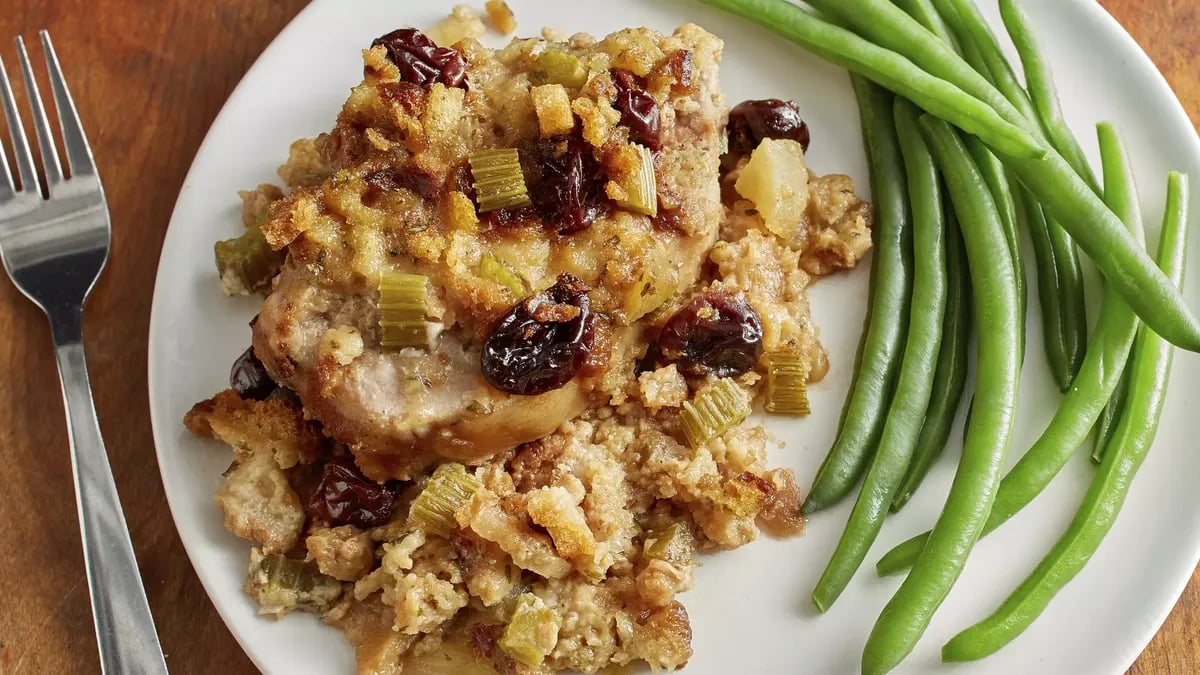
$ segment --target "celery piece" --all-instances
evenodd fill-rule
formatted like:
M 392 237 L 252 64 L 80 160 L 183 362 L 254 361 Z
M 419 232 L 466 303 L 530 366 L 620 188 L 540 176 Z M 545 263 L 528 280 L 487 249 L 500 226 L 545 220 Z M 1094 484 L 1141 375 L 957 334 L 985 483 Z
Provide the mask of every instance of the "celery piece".
M 789 352 L 774 352 L 767 355 L 767 366 L 768 372 L 765 410 L 771 413 L 798 416 L 809 415 L 811 411 L 807 394 L 807 383 L 808 369 L 797 354 Z
M 553 649 L 557 641 L 557 633 L 560 626 L 560 620 L 556 613 L 546 605 L 542 599 L 531 593 L 524 593 L 518 598 L 513 615 L 498 643 L 499 647 L 512 658 L 530 667 L 540 666 L 545 658 Z
M 484 255 L 480 262 L 479 272 L 482 277 L 508 288 L 518 298 L 522 298 L 529 294 L 529 290 L 524 280 L 508 266 L 491 255 Z
M 520 163 L 518 150 L 512 147 L 473 152 L 467 157 L 471 167 L 480 213 L 505 208 L 531 205 Z
M 626 198 L 617 200 L 618 205 L 635 212 L 653 217 L 657 215 L 657 207 L 658 201 L 656 175 L 653 160 L 653 153 L 647 148 L 641 145 L 633 144 L 639 155 L 639 166 L 631 172 L 629 185 L 622 185 L 627 194 Z
M 699 448 L 711 439 L 721 435 L 748 417 L 751 411 L 749 395 L 730 378 L 723 378 L 697 396 L 693 401 L 685 402 L 680 413 L 680 422 L 685 435 L 692 447 Z
M 279 271 L 286 257 L 286 250 L 272 251 L 260 227 L 251 226 L 240 237 L 216 242 L 214 246 L 215 261 L 219 272 L 223 291 L 228 295 L 247 295 L 269 289 L 272 280 Z
M 534 71 L 538 77 L 548 83 L 554 83 L 573 88 L 579 88 L 586 84 L 588 77 L 588 72 L 578 57 L 558 49 L 551 48 L 544 51 L 538 56 L 535 62 Z
M 448 463 L 438 467 L 423 490 L 414 501 L 410 510 L 409 522 L 423 531 L 445 537 L 459 526 L 454 513 L 482 487 L 479 480 L 468 472 L 462 464 Z
M 691 564 L 694 547 L 694 538 L 686 526 L 677 522 L 649 533 L 644 542 L 644 552 L 646 557 L 663 561 L 680 566 Z
M 255 547 L 251 553 L 246 589 L 259 605 L 259 613 L 281 616 L 295 610 L 324 611 L 339 597 L 343 588 L 341 582 L 320 572 L 315 563 L 290 558 L 277 554 L 265 555 Z
M 379 283 L 381 344 L 385 349 L 396 349 L 409 347 L 428 348 L 430 339 L 428 325 L 426 319 L 428 284 L 427 278 L 421 275 L 392 272 L 383 274 Z

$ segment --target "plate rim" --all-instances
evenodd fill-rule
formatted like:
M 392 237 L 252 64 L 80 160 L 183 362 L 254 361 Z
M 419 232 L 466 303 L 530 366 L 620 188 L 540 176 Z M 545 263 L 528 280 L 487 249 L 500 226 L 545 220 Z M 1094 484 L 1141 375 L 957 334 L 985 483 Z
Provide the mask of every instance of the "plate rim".
M 200 144 L 197 148 L 177 195 L 163 238 L 156 269 L 147 340 L 147 386 L 152 434 L 160 480 L 176 534 L 182 543 L 190 565 L 204 590 L 208 600 L 244 654 L 261 673 L 270 672 L 270 664 L 264 663 L 259 650 L 250 648 L 249 638 L 236 628 L 236 624 L 223 603 L 217 601 L 217 592 L 212 581 L 198 568 L 196 547 L 200 545 L 198 541 L 191 541 L 180 532 L 178 515 L 183 508 L 180 495 L 172 496 L 163 460 L 165 452 L 163 448 L 169 438 L 154 388 L 158 367 L 153 346 L 157 342 L 162 304 L 159 299 L 161 277 L 167 276 L 167 241 L 180 209 L 184 194 L 189 190 L 198 160 L 213 142 L 213 131 L 226 116 L 233 114 L 229 104 L 247 85 L 252 75 L 266 63 L 266 57 L 275 50 L 309 13 L 322 4 L 318 0 L 309 2 L 274 36 L 246 70 L 222 103 L 220 108 L 210 123 Z

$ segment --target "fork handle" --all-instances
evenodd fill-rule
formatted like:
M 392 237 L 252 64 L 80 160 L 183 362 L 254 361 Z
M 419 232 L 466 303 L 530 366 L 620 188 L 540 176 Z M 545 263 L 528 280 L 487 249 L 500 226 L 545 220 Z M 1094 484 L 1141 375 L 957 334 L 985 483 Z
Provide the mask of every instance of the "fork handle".
M 60 326 L 55 325 L 56 355 L 64 396 L 84 558 L 96 629 L 102 673 L 111 675 L 168 673 L 166 667 L 103 441 L 93 401 L 81 338 L 61 342 Z

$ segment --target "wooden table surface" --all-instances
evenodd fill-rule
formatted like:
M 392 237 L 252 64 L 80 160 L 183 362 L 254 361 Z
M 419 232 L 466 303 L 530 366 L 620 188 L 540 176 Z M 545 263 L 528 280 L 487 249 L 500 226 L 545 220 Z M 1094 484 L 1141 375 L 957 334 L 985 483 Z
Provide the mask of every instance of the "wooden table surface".
M 112 259 L 88 307 L 87 348 L 101 423 L 169 666 L 174 673 L 242 673 L 254 670 L 210 604 L 183 550 L 169 514 L 158 475 L 149 421 L 146 381 L 147 331 L 158 252 L 180 184 L 207 128 L 244 71 L 305 2 L 301 0 L 209 0 L 202 2 L 131 0 L 8 0 L 0 17 L 0 53 L 13 73 L 16 53 L 6 36 L 34 38 L 36 29 L 50 28 L 100 165 L 114 222 Z M 86 673 L 98 671 L 86 582 L 83 571 L 61 401 L 47 329 L 42 315 L 4 279 L 0 286 L 0 373 L 6 373 L 0 392 L 0 486 L 0 673 Z M 1196 0 L 1101 0 L 1147 50 L 1179 94 L 1194 121 L 1200 122 L 1200 6 Z M 1200 672 L 1200 578 L 1198 574 L 1163 628 L 1130 672 L 1139 675 Z

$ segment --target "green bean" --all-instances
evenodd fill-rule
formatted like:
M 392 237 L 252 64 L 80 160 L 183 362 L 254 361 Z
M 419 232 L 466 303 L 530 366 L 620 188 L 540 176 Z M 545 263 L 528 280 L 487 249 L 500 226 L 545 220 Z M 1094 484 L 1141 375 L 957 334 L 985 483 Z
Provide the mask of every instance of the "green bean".
M 1104 275 L 1107 283 L 1115 288 L 1140 318 L 1166 340 L 1191 351 L 1200 351 L 1200 323 L 1187 307 L 1181 291 L 1160 272 L 1126 228 L 1115 229 L 1121 222 L 1055 152 L 1043 160 L 1008 159 L 1008 163 L 1031 193 L 1040 201 L 1047 215 L 1070 227 L 1076 242 L 1088 253 Z
M 1016 0 L 999 0 L 1000 12 L 1007 31 L 1015 46 L 1024 71 L 1028 94 L 1043 130 L 1051 143 L 1098 195 L 1102 193 L 1100 185 L 1078 141 L 1064 120 L 1053 76 L 1033 32 L 1029 18 Z
M 1061 391 L 1065 391 L 1081 365 L 1087 338 L 1086 303 L 1082 273 L 1074 244 L 1058 222 L 1033 211 L 1041 209 L 1031 200 L 1026 200 L 1025 222 L 1039 229 L 1030 232 L 1035 244 L 1046 356 Z M 1021 84 L 999 45 L 996 37 L 974 3 L 969 0 L 933 0 L 957 33 L 961 43 L 970 48 L 969 56 L 977 70 L 988 73 L 989 78 L 1025 121 L 1027 129 L 1069 158 L 1083 158 L 1077 142 L 1059 117 L 1060 125 L 1052 133 L 1045 128 L 1042 111 Z M 1057 99 L 1048 71 L 1031 74 L 1035 78 L 1040 75 L 1042 102 L 1057 111 Z M 1099 195 L 1095 177 L 1084 159 L 1081 164 L 1071 163 L 1074 170 Z
M 1030 503 L 1062 469 L 1075 451 L 1084 441 L 1121 378 L 1139 322 L 1124 300 L 1109 286 L 1105 290 L 1095 330 L 1078 375 L 1043 433 L 1002 480 L 983 534 L 990 533 Z M 1126 219 L 1126 224 L 1136 240 L 1144 240 L 1141 221 L 1129 206 L 1137 198 L 1125 197 L 1123 207 L 1117 195 L 1124 194 L 1123 182 L 1132 180 L 1121 175 L 1127 165 L 1118 135 L 1112 125 L 1100 124 L 1098 130 L 1105 170 L 1106 187 L 1112 184 L 1113 205 Z M 928 533 L 907 540 L 890 551 L 876 564 L 880 575 L 902 572 L 915 562 L 923 547 Z
M 1087 328 L 1086 301 L 1083 276 L 1075 243 L 1054 217 L 1047 215 L 1047 231 L 1054 254 L 1054 262 L 1058 273 L 1059 307 L 1062 331 L 1061 340 L 1065 348 L 1066 367 L 1072 380 L 1083 361 L 1087 338 Z M 1065 391 L 1070 382 L 1059 388 Z
M 912 650 L 959 575 L 991 509 L 1012 428 L 1020 373 L 1016 316 L 1019 304 L 1011 256 L 994 254 L 1007 246 L 996 210 L 985 183 L 957 134 L 947 123 L 926 115 L 920 119 L 926 138 L 945 179 L 963 234 L 972 281 L 978 351 L 974 410 L 959 466 L 944 508 L 916 565 L 881 613 L 864 648 L 862 672 L 866 675 L 889 672 Z
M 931 0 L 961 43 L 972 43 L 979 61 L 975 68 L 986 71 L 988 78 L 1016 111 L 1025 123 L 1024 127 L 1042 139 L 1046 137 L 1037 121 L 1038 117 L 1032 102 L 1002 50 L 996 37 L 973 0 Z
M 1200 320 L 1190 310 L 1180 290 L 1170 283 L 1121 223 L 1057 152 L 1044 146 L 1025 131 L 1001 119 L 995 110 L 949 83 L 932 76 L 901 55 L 879 47 L 852 33 L 825 22 L 786 0 L 700 0 L 755 21 L 833 63 L 846 67 L 913 101 L 917 105 L 983 140 L 1042 203 L 1049 215 L 1061 223 L 1144 321 L 1164 338 L 1190 351 L 1200 351 Z
M 1041 312 L 1043 320 L 1043 347 L 1050 371 L 1060 390 L 1065 391 L 1069 388 L 1077 370 L 1072 367 L 1070 354 L 1076 351 L 1068 344 L 1070 338 L 1064 324 L 1067 315 L 1062 309 L 1060 276 L 1061 272 L 1055 256 L 1057 248 L 1051 235 L 1050 226 L 1041 206 L 1025 187 L 1019 184 L 1014 191 L 1022 228 L 1029 233 L 1033 248 Z
M 964 141 L 987 181 L 1004 223 L 1018 276 L 1019 296 L 1022 302 L 1021 314 L 1023 327 L 1028 295 L 1020 234 L 1023 222 L 1017 213 L 1019 203 L 1013 193 L 1021 189 L 1019 183 L 1008 177 L 999 159 L 987 149 L 977 137 L 967 136 Z M 958 49 L 966 63 L 977 72 L 990 79 L 990 71 L 974 41 L 970 39 L 957 40 L 952 29 L 930 0 L 898 0 L 897 4 L 945 43 Z M 1058 316 L 1057 270 L 1054 270 L 1053 283 L 1045 282 L 1048 303 L 1043 300 L 1042 307 L 1050 309 L 1043 320 L 1052 319 L 1054 323 L 1061 323 Z M 897 500 L 894 510 L 902 506 L 907 497 Z M 1054 335 L 1061 345 L 1062 331 L 1055 331 Z M 1019 332 L 1023 341 L 1026 333 L 1023 328 Z M 920 475 L 927 471 L 925 466 Z
M 807 3 L 819 11 L 842 20 L 880 46 L 902 55 L 931 75 L 945 80 L 960 88 L 969 95 L 987 104 L 1005 120 L 1039 137 L 1041 133 L 1039 128 L 1028 123 L 1033 117 L 1025 118 L 1001 92 L 982 74 L 970 66 L 954 51 L 953 47 L 889 0 L 807 0 Z
M 1049 142 L 1050 138 L 1043 131 L 1035 108 L 1001 52 L 994 36 L 983 21 L 973 3 L 966 0 L 937 0 L 947 14 L 951 16 L 962 34 L 961 43 L 978 50 L 973 56 L 982 62 L 973 67 L 957 55 L 951 47 L 887 0 L 809 0 L 810 4 L 824 12 L 838 16 L 883 46 L 898 51 L 932 74 L 942 77 L 990 105 L 1009 122 L 1022 126 L 1040 139 Z M 1059 382 L 1068 385 L 1082 360 L 1087 328 L 1086 309 L 1082 276 L 1074 245 L 1060 226 L 1051 221 L 1046 226 L 1055 255 L 1057 302 L 1043 308 L 1048 330 L 1053 331 L 1047 343 L 1063 345 L 1063 352 L 1050 352 L 1046 355 L 1055 365 L 1066 369 L 1070 376 Z M 1056 308 L 1062 317 L 1055 317 L 1047 310 Z M 1012 214 L 1000 203 L 1002 216 Z M 1007 218 L 1003 222 L 1015 226 L 1015 219 Z M 1019 253 L 1019 240 L 1013 250 Z
M 952 48 L 958 48 L 957 42 L 949 26 L 929 0 L 895 0 L 895 4 L 900 7 L 914 19 L 923 26 Z
M 909 468 L 890 509 L 896 513 L 908 502 L 944 449 L 965 388 L 968 367 L 967 362 L 971 318 L 970 295 L 970 277 L 960 232 L 952 210 L 947 209 L 945 234 L 947 275 L 948 280 L 947 303 L 933 386 L 933 392 Z
M 873 44 L 849 31 L 822 20 L 786 0 L 700 0 L 706 4 L 737 14 L 766 27 L 786 38 L 803 46 L 824 59 L 858 73 L 915 103 L 924 110 L 951 121 L 964 130 L 985 139 L 989 146 L 1007 155 L 1034 158 L 1043 156 L 1047 151 L 1029 132 L 1006 121 L 990 106 L 966 93 L 958 87 L 926 72 L 901 55 Z
M 1096 422 L 1095 429 L 1095 435 L 1091 457 L 1094 463 L 1100 463 L 1110 444 L 1118 421 L 1128 398 L 1128 392 L 1131 363 L 1126 363 L 1126 369 L 1122 375 L 1107 404 Z
M 1133 366 L 1128 403 L 1107 452 L 1067 530 L 1033 572 L 992 615 L 957 635 L 943 647 L 943 659 L 949 661 L 975 660 L 995 652 L 1024 631 L 1042 612 L 1057 593 L 1078 574 L 1098 548 L 1118 516 L 1133 480 L 1154 440 L 1165 399 L 1173 353 L 1172 346 L 1147 327 L 1141 327 L 1133 351 Z M 1162 270 L 1177 284 L 1182 284 L 1187 235 L 1187 179 L 1183 174 L 1171 173 L 1168 184 L 1167 206 L 1158 256 Z
M 1129 223 L 1135 222 L 1141 227 L 1140 203 L 1133 174 L 1119 137 L 1111 124 L 1100 124 L 1098 128 L 1103 163 L 1105 199 L 1111 209 Z M 1099 464 L 1106 451 L 1128 396 L 1129 380 L 1133 363 L 1128 361 L 1116 387 L 1096 423 L 1092 459 Z
M 1020 310 L 1018 315 L 1021 358 L 1024 359 L 1025 339 L 1025 323 L 1027 302 L 1025 271 L 1019 227 L 1014 198 L 1002 162 L 975 136 L 967 136 L 962 139 L 987 184 L 997 208 L 1016 274 L 1017 287 Z
M 951 209 L 947 214 L 947 263 L 950 288 L 932 400 L 906 476 L 891 507 L 892 512 L 898 512 L 911 498 L 943 451 L 965 388 L 967 368 L 967 348 L 970 332 L 970 281 L 957 222 Z M 953 50 L 962 52 L 963 48 L 930 0 L 895 0 L 896 5 Z M 993 189 L 993 197 L 1000 204 L 1005 198 Z M 968 404 L 967 418 L 969 421 L 971 408 Z M 985 75 L 987 70 L 975 69 Z M 1020 270 L 1022 284 L 1025 274 Z M 974 66 L 968 58 L 968 65 Z
M 1013 195 L 1020 228 L 1028 232 L 1033 246 L 1034 258 L 1040 309 L 1043 321 L 1043 347 L 1049 369 L 1061 391 L 1065 391 L 1074 376 L 1068 356 L 1067 334 L 1063 327 L 1064 313 L 1060 310 L 1059 269 L 1055 261 L 1055 252 L 1045 215 L 1034 197 L 1018 181 L 1014 181 Z
M 965 61 L 974 69 L 994 83 L 990 69 L 981 52 L 978 45 L 967 35 L 963 35 L 947 22 L 947 25 L 960 47 L 961 52 Z
M 1049 72 L 1040 67 L 1040 61 L 1032 61 L 1027 70 L 1040 86 L 1032 102 L 1001 52 L 995 37 L 971 2 L 937 0 L 958 31 L 965 62 L 997 86 L 990 93 L 980 90 L 979 78 L 962 75 L 962 66 L 930 70 L 944 54 L 932 54 L 930 47 L 920 51 L 915 44 L 922 42 L 911 24 L 897 17 L 883 0 L 861 0 L 849 3 L 818 0 L 817 6 L 834 5 L 839 13 L 888 47 L 899 50 L 924 67 L 989 102 L 1013 124 L 1022 124 L 1074 160 L 1083 157 L 1078 142 L 1063 123 Z M 1036 253 L 1046 358 L 1060 390 L 1066 390 L 1082 363 L 1087 337 L 1087 317 L 1082 272 L 1075 246 L 1059 224 L 1045 219 L 1033 199 L 1025 199 L 1024 223 L 1031 227 Z M 995 174 L 995 160 L 980 152 L 978 141 L 968 146 L 980 167 Z M 1004 217 L 1014 213 L 1004 207 L 1011 199 L 997 192 L 998 181 L 989 177 L 989 185 Z M 1075 171 L 1091 185 L 1097 182 L 1086 161 L 1072 162 Z M 1038 123 L 1052 113 L 1057 113 L 1058 125 L 1049 131 Z M 1021 272 L 1021 297 L 1025 299 L 1024 268 L 1018 257 L 1018 268 Z M 935 23 L 928 15 L 931 0 L 925 0 L 925 27 Z M 1010 237 L 1014 252 L 1020 252 L 1020 238 Z M 942 26 L 950 26 L 933 8 Z M 1031 39 L 1024 46 L 1036 49 Z M 1007 226 L 1015 219 L 1003 217 Z M 996 103 L 997 95 L 1006 104 Z
M 885 517 L 909 466 L 930 402 L 946 304 L 947 284 L 943 235 L 945 227 L 939 175 L 918 123 L 922 111 L 906 100 L 897 97 L 894 106 L 895 133 L 900 145 L 912 214 L 913 249 L 923 252 L 920 264 L 914 266 L 907 336 L 895 388 L 875 454 L 842 536 L 812 595 L 814 603 L 820 611 L 828 610 L 858 569 L 881 529 Z M 876 85 L 866 85 L 881 91 Z
M 889 92 L 856 74 L 851 80 L 859 105 L 869 162 L 875 219 L 874 226 L 875 248 L 872 261 L 868 317 L 859 348 L 859 363 L 849 392 L 846 398 L 836 440 L 818 471 L 804 505 L 804 513 L 811 513 L 830 506 L 848 494 L 860 478 L 879 440 L 903 352 L 910 305 L 912 278 L 912 232 L 904 166 L 893 118 L 893 97 Z

